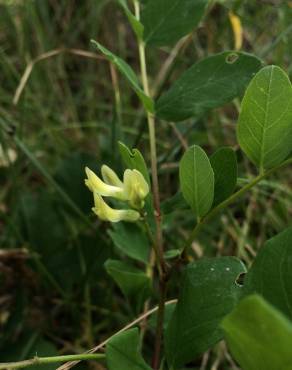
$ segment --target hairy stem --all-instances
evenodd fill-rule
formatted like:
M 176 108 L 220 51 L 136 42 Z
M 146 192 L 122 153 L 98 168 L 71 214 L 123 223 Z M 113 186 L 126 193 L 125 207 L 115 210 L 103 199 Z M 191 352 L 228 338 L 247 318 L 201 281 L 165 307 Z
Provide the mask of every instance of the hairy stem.
M 17 362 L 5 363 L 0 363 L 0 370 L 18 369 L 23 368 L 29 367 L 29 366 L 45 364 L 61 362 L 73 361 L 78 360 L 78 361 L 85 360 L 97 360 L 104 359 L 106 355 L 102 354 L 81 354 L 77 355 L 58 356 L 50 357 L 37 357 L 37 356 L 31 359 Z
M 231 204 L 255 186 L 261 181 L 278 170 L 292 163 L 292 158 L 288 159 L 281 164 L 271 169 L 261 173 L 256 177 L 249 183 L 244 186 L 224 201 L 211 210 L 207 215 L 200 220 L 192 231 L 186 243 L 182 253 L 186 254 L 192 243 L 205 224 L 209 222 L 212 219 L 221 211 Z

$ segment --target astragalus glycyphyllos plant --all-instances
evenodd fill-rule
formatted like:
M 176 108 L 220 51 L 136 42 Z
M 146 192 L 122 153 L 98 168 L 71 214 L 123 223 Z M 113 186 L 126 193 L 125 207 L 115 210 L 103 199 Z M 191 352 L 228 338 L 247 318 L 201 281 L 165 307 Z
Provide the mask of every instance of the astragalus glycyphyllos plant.
M 108 260 L 104 266 L 125 296 L 142 315 L 93 350 L 93 352 L 105 347 L 106 366 L 110 370 L 166 369 L 176 370 L 195 367 L 194 361 L 225 338 L 232 354 L 243 370 L 291 370 L 292 358 L 291 346 L 292 340 L 292 288 L 292 228 L 287 229 L 267 242 L 261 249 L 252 266 L 247 268 L 239 258 L 231 256 L 206 259 L 190 262 L 192 244 L 205 225 L 263 180 L 283 167 L 291 164 L 292 136 L 292 86 L 284 70 L 276 66 L 263 66 L 263 62 L 253 55 L 239 51 L 225 51 L 198 61 L 180 76 L 171 87 L 157 98 L 152 96 L 147 73 L 146 53 L 148 48 L 166 46 L 177 42 L 196 27 L 206 11 L 208 1 L 171 0 L 119 1 L 136 35 L 140 62 L 141 84 L 138 76 L 126 62 L 96 41 L 91 42 L 120 72 L 128 81 L 143 105 L 147 117 L 150 148 L 150 172 L 141 152 L 119 143 L 120 154 L 125 166 L 123 181 L 105 164 L 101 169 L 102 179 L 86 167 L 86 184 L 93 195 L 93 211 L 101 220 L 114 223 L 110 234 L 113 242 L 126 259 Z M 237 155 L 231 147 L 222 147 L 209 156 L 199 145 L 193 145 L 186 150 L 181 159 L 179 169 L 180 186 L 176 200 L 185 203 L 193 212 L 194 227 L 186 240 L 182 240 L 180 248 L 174 248 L 165 241 L 164 218 L 160 200 L 156 145 L 156 125 L 162 120 L 173 122 L 201 116 L 211 109 L 217 108 L 243 95 L 237 126 L 237 139 L 242 152 L 256 167 L 258 174 L 242 187 L 238 187 Z M 169 301 L 168 287 L 182 266 L 184 270 L 177 299 Z M 145 336 L 152 338 L 153 350 L 145 354 L 147 361 L 141 356 Z M 155 331 L 146 319 L 152 314 L 156 315 Z M 95 357 L 75 356 L 74 360 L 90 358 L 102 360 L 102 354 Z M 6 365 L 0 369 L 24 367 L 16 364 Z M 149 310 L 149 302 L 157 301 L 157 307 Z M 68 363 L 58 369 L 72 368 L 75 363 Z M 35 358 L 30 364 L 41 363 L 46 360 Z M 244 284 L 239 283 L 238 278 L 245 273 Z M 141 330 L 133 327 L 142 323 Z

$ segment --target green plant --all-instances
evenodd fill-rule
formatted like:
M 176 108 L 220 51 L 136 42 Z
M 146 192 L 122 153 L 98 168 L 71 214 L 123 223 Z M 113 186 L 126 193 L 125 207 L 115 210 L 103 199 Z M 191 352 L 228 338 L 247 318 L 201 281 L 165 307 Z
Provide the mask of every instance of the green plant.
M 258 255 L 249 271 L 240 260 L 234 257 L 223 257 L 204 259 L 189 263 L 191 246 L 201 230 L 216 216 L 263 180 L 283 167 L 292 163 L 290 158 L 292 139 L 292 89 L 289 79 L 283 70 L 275 66 L 262 67 L 262 62 L 253 55 L 237 51 L 229 51 L 207 57 L 191 67 L 165 92 L 157 99 L 152 98 L 145 53 L 148 47 L 169 45 L 177 41 L 196 27 L 209 2 L 174 1 L 150 0 L 144 3 L 133 0 L 133 14 L 126 1 L 119 0 L 136 34 L 139 52 L 142 86 L 132 68 L 123 60 L 95 41 L 94 45 L 126 78 L 142 103 L 147 117 L 150 144 L 151 182 L 146 162 L 138 149 L 130 149 L 123 144 L 119 144 L 120 154 L 126 168 L 123 183 L 109 167 L 102 167 L 103 181 L 87 169 L 87 184 L 94 195 L 94 212 L 103 220 L 115 223 L 110 233 L 113 243 L 130 259 L 126 261 L 109 259 L 104 267 L 137 311 L 144 310 L 142 331 L 130 328 L 114 335 L 106 344 L 106 360 L 109 370 L 148 369 L 181 369 L 226 337 L 235 358 L 245 370 L 287 368 L 291 362 L 291 356 L 286 347 L 291 339 L 291 323 L 282 314 L 291 319 L 292 294 L 289 286 L 290 273 L 292 230 L 288 229 L 269 241 Z M 161 205 L 158 176 L 155 129 L 159 119 L 173 122 L 200 116 L 242 95 L 245 91 L 238 122 L 237 136 L 240 147 L 258 170 L 258 174 L 246 184 L 238 189 L 237 159 L 233 148 L 219 148 L 210 158 L 200 146 L 194 145 L 187 149 L 180 162 L 179 173 L 181 191 L 174 200 L 174 208 L 181 202 L 191 209 L 195 225 L 188 238 L 175 248 L 165 242 L 163 205 Z M 144 360 L 140 352 L 147 327 L 146 317 L 157 311 L 156 318 L 153 352 L 147 356 L 152 359 L 151 367 Z M 183 267 L 183 273 L 178 300 L 167 302 L 168 287 Z M 272 330 L 277 331 L 281 356 L 274 356 L 269 346 L 262 346 Z M 37 358 L 25 363 L 4 364 L 2 368 L 17 368 L 49 361 Z M 252 350 L 250 357 L 244 355 L 249 336 L 255 341 L 254 347 L 259 346 L 262 352 Z M 159 298 L 157 310 L 148 311 L 148 299 L 151 295 Z M 74 359 L 102 359 L 103 355 L 76 355 Z M 104 201 L 103 197 L 113 197 L 112 208 Z M 243 286 L 237 280 L 242 274 L 246 274 Z M 254 320 L 252 327 L 245 325 L 250 319 L 249 314 Z M 56 357 L 54 362 L 73 359 Z M 260 294 L 268 303 L 253 294 Z

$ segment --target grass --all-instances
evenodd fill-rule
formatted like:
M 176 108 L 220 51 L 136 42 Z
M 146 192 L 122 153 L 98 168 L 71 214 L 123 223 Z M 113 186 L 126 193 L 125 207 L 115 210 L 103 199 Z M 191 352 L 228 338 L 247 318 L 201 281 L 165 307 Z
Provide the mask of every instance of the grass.
M 136 144 L 144 154 L 149 164 L 146 122 L 139 103 L 124 79 L 104 60 L 96 55 L 89 42 L 91 38 L 98 40 L 125 59 L 138 71 L 138 50 L 124 16 L 114 1 L 100 0 L 71 1 L 38 0 L 0 1 L 0 142 L 5 154 L 11 148 L 17 155 L 17 160 L 0 170 L 0 362 L 30 358 L 37 352 L 39 356 L 60 355 L 87 350 L 136 318 L 130 303 L 125 301 L 120 292 L 106 274 L 103 265 L 106 259 L 118 255 L 107 235 L 108 225 L 99 222 L 90 214 L 91 198 L 83 184 L 83 167 L 89 165 L 97 170 L 102 162 L 111 165 L 118 171 L 122 171 L 116 141 L 120 139 L 131 146 Z M 235 204 L 207 227 L 193 246 L 192 259 L 202 255 L 238 255 L 250 264 L 256 252 L 267 238 L 286 227 L 291 217 L 291 170 L 283 169 L 246 196 L 244 200 Z M 158 151 L 160 186 L 163 200 L 169 199 L 178 189 L 177 175 L 178 161 L 186 145 L 202 144 L 210 154 L 220 145 L 234 145 L 238 101 L 200 118 L 174 125 L 163 122 L 157 124 Z M 290 1 L 280 2 L 267 1 L 265 6 L 258 6 L 258 1 L 225 1 L 241 18 L 244 31 L 243 49 L 264 58 L 265 62 L 281 65 L 292 75 L 292 28 L 292 6 Z M 211 6 L 206 20 L 196 33 L 192 35 L 174 49 L 150 50 L 148 56 L 151 85 L 156 84 L 157 95 L 188 66 L 198 59 L 215 52 L 233 48 L 233 35 L 228 16 L 228 8 L 217 4 Z M 177 248 L 194 224 L 191 213 L 183 209 L 176 218 L 165 216 L 164 226 L 167 242 Z M 220 346 L 209 354 L 208 369 L 230 368 Z M 238 151 L 240 163 L 240 175 L 254 171 L 250 164 L 243 161 Z M 146 339 L 146 357 L 151 344 L 151 332 Z M 83 364 L 77 368 L 83 369 L 90 368 Z M 174 296 L 177 286 L 172 286 Z M 199 363 L 192 365 L 199 370 Z M 29 75 L 24 79 L 25 70 Z

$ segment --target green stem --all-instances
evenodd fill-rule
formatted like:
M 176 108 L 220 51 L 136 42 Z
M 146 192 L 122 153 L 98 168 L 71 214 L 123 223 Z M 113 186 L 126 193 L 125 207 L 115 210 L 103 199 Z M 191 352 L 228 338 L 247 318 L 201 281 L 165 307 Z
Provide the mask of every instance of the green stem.
M 182 253 L 182 254 L 186 254 L 191 245 L 193 241 L 206 223 L 207 223 L 217 215 L 221 211 L 239 198 L 256 185 L 261 181 L 278 170 L 292 163 L 292 158 L 290 158 L 282 163 L 282 164 L 264 172 L 263 172 L 252 180 L 251 182 L 247 184 L 221 203 L 214 208 L 204 217 L 198 222 L 193 230 L 190 235 L 186 243 Z
M 164 257 L 163 248 L 163 239 L 161 221 L 160 199 L 159 190 L 157 163 L 156 141 L 155 124 L 154 116 L 147 110 L 147 117 L 150 145 L 151 168 L 153 195 L 153 200 L 155 212 L 156 234 L 155 250 L 157 255 L 157 259 L 160 266 L 159 269 L 159 306 L 157 318 L 153 363 L 154 370 L 158 370 L 159 369 L 163 330 L 163 326 L 165 306 L 167 286 L 167 268 Z M 145 51 L 145 42 L 138 37 L 138 44 L 142 82 L 144 91 L 146 95 L 151 96 L 149 87 Z M 135 14 L 138 21 L 140 20 L 140 4 L 138 0 L 134 0 Z
M 5 363 L 0 363 L 0 370 L 17 369 L 23 368 L 35 365 L 38 365 L 52 363 L 72 361 L 79 360 L 98 360 L 106 358 L 104 354 L 80 354 L 78 355 L 55 356 L 51 357 L 37 357 L 37 356 L 31 359 L 17 362 Z
M 160 198 L 159 193 L 159 187 L 157 165 L 156 139 L 155 126 L 155 122 L 153 114 L 147 111 L 147 117 L 149 136 L 150 146 L 151 168 L 152 179 L 153 189 L 153 198 L 155 211 L 156 231 L 156 240 L 158 252 L 159 262 L 163 271 L 165 268 L 165 263 L 163 255 L 163 244 L 161 222 Z M 150 96 L 150 91 L 149 87 L 147 70 L 145 50 L 145 44 L 142 40 L 138 39 L 139 56 L 140 60 L 141 73 L 143 88 L 146 95 Z M 134 0 L 135 12 L 136 18 L 140 21 L 140 5 L 138 1 Z

